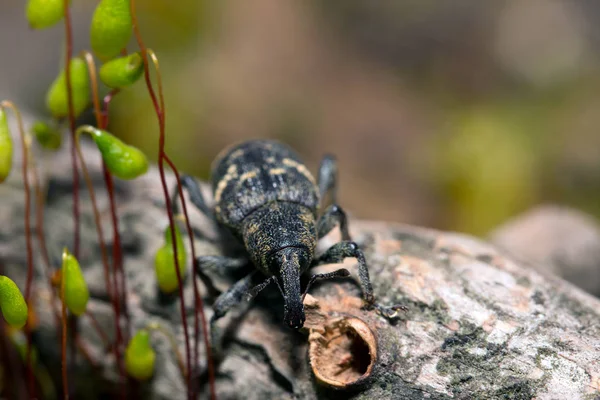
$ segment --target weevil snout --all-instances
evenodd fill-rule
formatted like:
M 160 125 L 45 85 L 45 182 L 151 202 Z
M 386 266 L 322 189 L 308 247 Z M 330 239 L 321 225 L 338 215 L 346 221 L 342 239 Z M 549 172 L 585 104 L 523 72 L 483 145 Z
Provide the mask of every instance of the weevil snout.
M 284 323 L 291 328 L 296 330 L 302 328 L 305 321 L 305 317 L 302 294 L 300 290 L 300 275 L 308 263 L 308 258 L 305 249 L 296 247 L 288 247 L 278 251 L 276 261 L 279 268 L 279 274 L 281 283 L 280 287 L 284 298 Z
M 286 304 L 286 310 L 284 313 L 284 321 L 286 325 L 295 330 L 297 330 L 303 327 L 306 318 L 305 317 L 304 308 L 302 303 L 298 303 L 298 306 L 294 307 L 289 307 L 289 304 Z

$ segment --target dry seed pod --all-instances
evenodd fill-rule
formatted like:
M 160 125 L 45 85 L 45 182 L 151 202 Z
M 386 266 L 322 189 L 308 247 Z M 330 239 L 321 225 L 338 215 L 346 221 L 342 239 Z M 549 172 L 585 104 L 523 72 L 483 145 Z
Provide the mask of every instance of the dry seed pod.
M 11 170 L 13 158 L 13 145 L 11 136 L 5 111 L 0 107 L 0 183 L 4 182 L 9 175 Z
M 17 285 L 9 278 L 5 276 L 0 276 L 0 308 L 7 323 L 15 328 L 20 328 L 24 326 L 27 320 L 28 312 L 28 307 Z
M 148 330 L 142 329 L 135 334 L 130 341 L 126 349 L 125 356 L 125 364 L 127 372 L 129 375 L 138 380 L 147 380 L 153 375 L 155 360 L 155 353 L 150 344 L 150 336 Z
M 309 356 L 312 369 L 315 376 L 320 383 L 336 389 L 343 389 L 352 387 L 362 383 L 371 376 L 377 359 L 377 343 L 375 335 L 366 323 L 360 319 L 353 317 L 345 317 L 330 322 L 324 326 L 324 332 L 311 331 L 309 338 Z
M 87 65 L 83 59 L 77 57 L 70 60 L 70 72 L 73 106 L 74 113 L 75 117 L 79 116 L 88 106 L 90 99 L 90 89 Z M 46 97 L 46 105 L 53 116 L 57 118 L 65 117 L 69 114 L 66 74 L 64 68 L 59 75 L 51 85 Z
M 79 264 L 76 258 L 65 249 L 63 250 L 62 275 L 64 289 L 64 296 L 63 300 L 71 313 L 77 316 L 82 315 L 86 310 L 89 297 L 89 292 Z
M 158 285 L 162 292 L 167 293 L 171 293 L 178 289 L 178 281 L 176 268 L 175 266 L 171 231 L 169 226 L 165 231 L 165 243 L 157 252 L 155 258 L 155 272 Z M 182 237 L 177 224 L 174 224 L 177 250 L 177 256 L 182 280 L 186 273 L 186 252 Z
M 132 20 L 129 0 L 102 0 L 98 5 L 94 13 L 91 24 L 90 33 L 91 46 L 95 54 L 101 59 L 105 60 L 110 59 L 118 55 L 121 50 L 127 46 L 132 33 Z
M 106 63 L 100 68 L 99 75 L 103 83 L 112 88 L 122 88 L 133 84 L 140 78 L 144 70 L 144 66 L 142 58 L 139 52 L 123 57 L 117 58 Z
M 54 25 L 64 18 L 64 0 L 30 0 L 27 5 L 26 12 L 27 19 L 31 28 L 36 29 L 43 29 Z

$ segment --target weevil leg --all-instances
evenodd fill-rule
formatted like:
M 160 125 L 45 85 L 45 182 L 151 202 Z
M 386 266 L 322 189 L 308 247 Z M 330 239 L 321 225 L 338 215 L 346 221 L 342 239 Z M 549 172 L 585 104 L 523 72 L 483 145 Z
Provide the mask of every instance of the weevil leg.
M 254 286 L 254 277 L 257 272 L 253 272 L 248 275 L 236 283 L 230 288 L 219 296 L 213 305 L 213 314 L 210 320 L 211 340 L 213 349 L 217 358 L 222 354 L 222 350 L 221 346 L 222 336 L 221 330 L 217 327 L 216 322 L 225 315 L 231 309 L 241 303 L 244 297 Z
M 256 296 L 270 284 L 273 282 L 277 282 L 275 276 L 271 276 L 261 283 L 255 286 L 247 292 L 246 292 L 245 296 L 245 300 L 249 302 L 249 301 L 253 300 Z
M 347 241 L 342 241 L 332 246 L 324 253 L 313 261 L 313 266 L 324 264 L 337 263 L 341 263 L 345 258 L 352 257 L 357 259 L 358 263 L 358 269 L 359 281 L 365 302 L 370 306 L 375 303 L 372 286 L 370 281 L 368 269 L 364 254 L 355 242 Z
M 181 175 L 180 180 L 182 187 L 186 189 L 193 205 L 206 216 L 211 220 L 215 219 L 213 211 L 207 206 L 197 181 L 189 175 Z M 178 194 L 178 187 L 175 185 L 172 196 L 172 203 L 173 211 L 176 215 L 179 209 Z
M 321 200 L 323 201 L 329 192 L 331 195 L 331 203 L 337 203 L 337 162 L 335 156 L 328 154 L 324 156 L 321 162 L 318 173 L 318 182 L 319 192 L 321 196 Z
M 383 306 L 376 303 L 372 287 L 370 280 L 368 268 L 364 254 L 357 244 L 351 241 L 342 241 L 332 246 L 324 253 L 313 261 L 313 266 L 331 263 L 341 263 L 345 258 L 352 257 L 357 259 L 358 263 L 358 269 L 359 281 L 363 295 L 367 308 L 374 308 L 386 318 L 394 318 L 399 310 L 407 310 L 405 306 L 399 305 L 389 306 Z
M 210 296 L 214 298 L 221 293 L 214 285 L 208 274 L 229 275 L 239 272 L 249 265 L 248 260 L 241 258 L 235 258 L 223 256 L 214 256 L 200 256 L 196 258 L 195 269 L 196 273 L 200 278 L 208 289 Z
M 336 204 L 332 204 L 332 205 L 328 207 L 323 215 L 319 218 L 317 226 L 318 235 L 319 239 L 325 236 L 339 223 L 343 241 L 350 241 L 351 239 L 349 233 L 348 222 L 346 214 L 342 208 Z
M 244 258 L 237 258 L 222 256 L 209 255 L 207 256 L 201 256 L 197 257 L 198 268 L 197 273 L 215 273 L 221 275 L 227 275 L 238 271 L 249 265 L 249 261 Z
M 302 302 L 304 302 L 304 299 L 310 288 L 315 281 L 319 280 L 323 280 L 349 276 L 350 274 L 348 270 L 344 268 L 341 268 L 337 270 L 329 273 L 317 274 L 312 275 L 308 283 L 302 296 Z

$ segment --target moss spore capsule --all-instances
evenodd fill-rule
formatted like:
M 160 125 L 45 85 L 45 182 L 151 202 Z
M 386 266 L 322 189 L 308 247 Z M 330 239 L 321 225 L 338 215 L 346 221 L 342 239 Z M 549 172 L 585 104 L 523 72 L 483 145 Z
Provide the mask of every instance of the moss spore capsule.
M 29 0 L 26 9 L 26 16 L 31 28 L 36 29 L 42 29 L 50 27 L 54 25 L 63 19 L 65 10 L 64 5 L 64 0 Z
M 16 284 L 9 278 L 5 276 L 0 276 L 0 308 L 7 323 L 14 328 L 20 328 L 24 326 L 27 321 L 28 312 L 28 308 L 24 298 Z
M 73 107 L 75 117 L 79 116 L 88 106 L 90 101 L 90 86 L 88 74 L 87 65 L 83 59 L 77 57 L 70 60 L 70 71 Z M 68 116 L 69 111 L 67 90 L 66 71 L 63 69 L 50 87 L 46 97 L 46 106 L 54 117 L 59 118 Z
M 126 144 L 116 137 L 107 131 L 90 127 L 86 131 L 91 134 L 110 172 L 118 178 L 126 180 L 134 179 L 146 173 L 148 169 L 148 162 L 144 153 L 135 147 Z
M 91 24 L 90 33 L 91 46 L 94 52 L 100 59 L 107 60 L 117 56 L 122 49 L 126 47 L 131 36 L 133 27 L 129 0 L 101 0 L 94 13 Z
M 1 107 L 0 110 L 0 183 L 4 182 L 9 175 L 11 170 L 13 159 L 13 145 L 11 136 L 8 124 L 6 113 Z
M 155 361 L 155 353 L 150 344 L 150 337 L 149 333 L 146 329 L 142 329 L 135 334 L 130 341 L 126 349 L 125 356 L 125 364 L 127 372 L 129 375 L 138 380 L 146 380 L 153 376 Z
M 157 251 L 155 258 L 155 270 L 157 283 L 162 292 L 167 293 L 171 293 L 178 289 L 178 281 L 174 255 L 171 231 L 169 225 L 165 231 L 164 235 L 165 241 L 164 245 Z M 182 280 L 185 276 L 186 272 L 186 251 L 180 231 L 176 223 L 174 225 L 177 250 L 177 257 Z
M 88 287 L 83 276 L 78 260 L 65 248 L 63 252 L 62 275 L 64 290 L 64 296 L 63 300 L 71 313 L 77 316 L 82 315 L 86 310 L 89 297 Z
M 37 121 L 32 127 L 32 132 L 39 144 L 43 147 L 50 150 L 57 150 L 61 145 L 62 141 L 62 137 L 59 131 L 53 128 L 46 123 L 41 121 Z
M 103 83 L 112 88 L 122 88 L 133 84 L 142 76 L 144 69 L 143 60 L 139 52 L 122 57 L 117 58 L 106 63 L 100 68 L 99 75 Z

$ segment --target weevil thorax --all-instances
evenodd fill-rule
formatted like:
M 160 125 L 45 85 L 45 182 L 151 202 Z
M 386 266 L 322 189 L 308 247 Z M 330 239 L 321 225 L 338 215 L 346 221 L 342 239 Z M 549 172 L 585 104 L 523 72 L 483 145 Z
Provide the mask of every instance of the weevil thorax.
M 245 246 L 255 266 L 267 276 L 275 276 L 283 293 L 284 301 L 284 320 L 287 325 L 295 329 L 302 327 L 304 322 L 304 312 L 301 298 L 300 283 L 300 276 L 309 267 L 313 257 L 316 244 L 316 226 L 314 217 L 310 209 L 298 204 L 287 202 L 272 202 L 262 207 L 250 215 L 244 222 L 242 231 Z
M 291 248 L 298 249 L 299 260 L 301 269 L 300 273 L 304 272 L 309 266 L 313 256 L 317 241 L 316 232 L 316 223 L 313 213 L 307 208 L 299 204 L 288 202 L 275 202 L 269 203 L 255 211 L 244 220 L 241 231 L 245 247 L 254 265 L 266 275 L 278 275 L 280 271 L 280 260 L 278 255 L 282 249 Z

